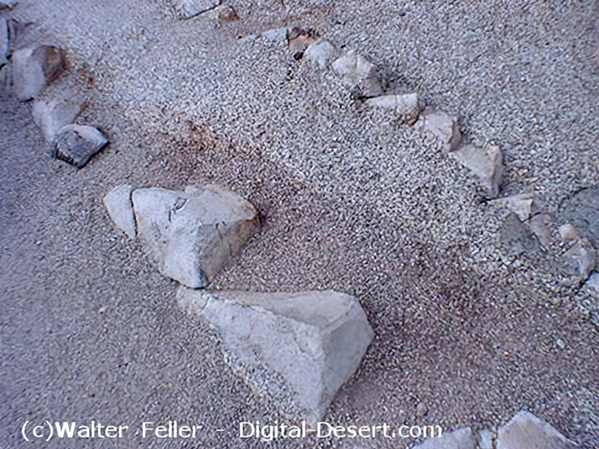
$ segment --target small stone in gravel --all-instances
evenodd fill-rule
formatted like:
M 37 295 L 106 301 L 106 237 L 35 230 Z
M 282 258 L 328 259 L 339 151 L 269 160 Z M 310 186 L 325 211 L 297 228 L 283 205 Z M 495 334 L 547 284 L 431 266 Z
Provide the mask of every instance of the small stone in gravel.
M 318 65 L 322 68 L 326 68 L 331 57 L 335 51 L 335 47 L 327 41 L 320 40 L 313 43 L 308 47 L 304 53 L 304 58 Z
M 540 245 L 536 237 L 518 218 L 515 214 L 510 213 L 500 229 L 500 239 L 503 246 L 507 253 L 511 255 L 520 255 L 524 253 L 533 253 L 539 250 Z
M 8 63 L 8 58 L 10 54 L 9 31 L 7 22 L 5 18 L 0 18 L 0 67 L 1 67 Z
M 503 169 L 503 158 L 502 153 L 498 146 L 492 145 L 488 145 L 483 149 L 477 147 L 473 145 L 466 145 L 448 154 L 454 158 L 471 171 L 478 176 L 482 188 L 484 192 L 488 197 L 493 198 L 499 194 L 499 190 L 502 183 Z
M 548 214 L 543 213 L 539 213 L 530 219 L 529 223 L 529 227 L 531 231 L 535 234 L 544 247 L 547 249 L 551 248 L 553 241 L 553 233 L 551 228 L 554 223 L 554 219 Z
M 184 19 L 188 19 L 213 9 L 220 5 L 220 0 L 173 0 L 173 5 L 176 11 L 180 18 Z
M 596 265 L 596 259 L 597 255 L 596 251 L 590 243 L 585 239 L 579 239 L 573 247 L 564 254 L 563 259 L 565 266 L 571 275 L 578 276 L 580 279 L 585 280 L 589 278 Z
M 59 130 L 67 125 L 72 124 L 81 111 L 81 106 L 77 100 L 71 99 L 65 99 L 36 102 L 32 110 L 33 119 L 36 124 L 40 128 L 45 139 L 49 144 L 56 144 L 56 137 Z
M 130 185 L 122 185 L 114 188 L 106 195 L 104 196 L 103 201 L 106 208 L 111 219 L 117 227 L 125 233 L 128 237 L 132 239 L 136 237 L 136 225 L 131 197 L 134 188 Z
M 388 109 L 393 109 L 397 115 L 403 116 L 408 124 L 412 125 L 417 121 L 420 110 L 420 105 L 417 93 L 409 93 L 411 94 L 395 95 L 386 95 L 367 99 L 364 105 L 372 107 L 378 107 Z
M 92 157 L 98 153 L 108 145 L 108 141 L 100 131 L 91 126 L 67 125 L 60 129 L 56 135 L 56 141 L 54 153 L 54 157 L 77 167 L 81 168 L 87 164 Z
M 362 56 L 351 50 L 345 55 L 333 62 L 332 67 L 336 74 L 342 78 L 344 84 L 360 97 L 375 97 L 383 94 L 383 90 L 380 83 L 377 67 L 368 61 Z
M 331 291 L 287 293 L 208 292 L 193 290 L 182 287 L 177 292 L 178 305 L 186 312 L 201 316 L 215 329 L 231 359 L 233 369 L 259 394 L 268 396 L 288 418 L 305 420 L 312 424 L 320 421 L 341 386 L 354 374 L 374 336 L 365 314 L 358 300 L 351 296 Z
M 287 41 L 287 36 L 288 32 L 287 28 L 283 27 L 284 28 L 279 28 L 265 31 L 261 35 L 262 40 L 267 44 L 276 45 L 280 44 Z
M 441 437 L 434 437 L 426 439 L 422 444 L 414 447 L 414 449 L 476 449 L 477 443 L 470 426 L 465 428 L 459 429 L 449 434 L 444 435 Z
M 233 22 L 239 20 L 239 18 L 235 10 L 232 6 L 228 5 L 223 5 L 218 8 L 218 15 L 219 19 L 223 22 Z
M 289 49 L 291 53 L 296 60 L 299 60 L 303 58 L 304 53 L 309 46 L 315 42 L 310 32 L 299 28 L 293 28 L 288 35 L 289 45 Z
M 580 238 L 580 236 L 578 232 L 575 227 L 568 223 L 563 225 L 559 228 L 560 237 L 562 241 L 567 242 L 576 240 Z
M 183 192 L 157 188 L 138 189 L 133 192 L 132 199 L 137 224 L 138 234 L 144 243 L 146 251 L 156 263 L 161 273 L 191 288 L 202 288 L 208 285 L 213 276 L 221 270 L 230 259 L 239 253 L 252 235 L 259 231 L 260 224 L 257 212 L 251 204 L 230 190 L 214 185 L 208 185 L 202 189 L 188 188 Z
M 520 411 L 507 425 L 499 429 L 496 444 L 496 449 L 566 449 L 573 448 L 574 444 L 568 440 L 554 428 L 530 413 L 526 411 Z
M 515 213 L 521 221 L 525 221 L 529 219 L 533 213 L 535 213 L 537 208 L 535 202 L 535 195 L 532 193 L 526 193 L 524 194 L 520 194 L 494 200 L 490 203 L 501 206 Z
M 426 109 L 420 117 L 418 124 L 418 128 L 425 132 L 431 138 L 437 140 L 440 150 L 445 154 L 454 150 L 459 146 L 462 137 L 458 120 L 444 111 L 433 109 Z
M 13 79 L 15 94 L 20 101 L 28 101 L 33 99 L 39 95 L 46 85 L 56 79 L 62 70 L 64 63 L 59 49 L 53 46 L 42 45 L 25 47 L 14 51 L 12 55 L 13 69 Z

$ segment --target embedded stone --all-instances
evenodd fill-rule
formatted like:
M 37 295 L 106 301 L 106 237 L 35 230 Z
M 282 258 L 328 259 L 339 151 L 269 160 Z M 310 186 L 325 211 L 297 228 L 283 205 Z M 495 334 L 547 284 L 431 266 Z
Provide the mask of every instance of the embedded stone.
M 395 95 L 386 95 L 368 99 L 365 103 L 366 106 L 383 108 L 386 109 L 392 109 L 398 115 L 405 117 L 406 122 L 411 125 L 415 123 L 418 118 L 420 110 L 420 105 L 417 93 L 409 93 L 411 94 Z
M 358 95 L 362 97 L 375 97 L 383 94 L 383 90 L 380 83 L 377 67 L 368 61 L 362 56 L 351 50 L 345 55 L 333 62 L 332 67 L 336 74 L 342 79 L 343 83 Z
M 535 195 L 532 193 L 524 193 L 494 200 L 491 202 L 501 206 L 515 213 L 521 221 L 525 221 L 529 219 L 533 213 L 535 213 L 538 209 L 535 203 Z
M 436 140 L 441 151 L 445 154 L 455 150 L 459 145 L 462 137 L 458 120 L 444 111 L 432 109 L 428 109 L 421 115 L 420 128 L 431 137 Z
M 219 6 L 221 2 L 220 0 L 173 0 L 173 5 L 175 10 L 180 18 L 184 19 L 188 19 L 196 16 L 211 10 Z
M 72 124 L 81 112 L 81 105 L 75 100 L 71 98 L 69 99 L 60 99 L 48 101 L 42 101 L 36 102 L 33 108 L 32 113 L 34 121 L 41 130 L 45 140 L 51 144 L 55 144 L 58 133 L 61 129 L 67 125 Z
M 428 438 L 420 445 L 414 447 L 414 449 L 477 449 L 477 442 L 470 427 L 466 427 L 440 437 L 434 437 Z
M 15 94 L 20 101 L 28 101 L 37 97 L 46 86 L 48 84 L 58 77 L 63 68 L 63 60 L 59 49 L 53 46 L 42 45 L 40 46 L 29 46 L 16 50 L 12 53 L 13 73 L 13 81 Z
M 125 233 L 128 237 L 132 239 L 136 237 L 136 225 L 131 197 L 134 187 L 128 184 L 115 187 L 103 198 L 103 202 L 111 219 L 117 227 L 119 229 Z
M 335 51 L 335 47 L 327 41 L 319 40 L 309 45 L 304 54 L 304 58 L 311 61 L 312 63 L 316 64 L 322 68 L 326 68 L 331 57 Z
M 493 198 L 499 194 L 499 190 L 502 183 L 503 169 L 503 158 L 502 153 L 498 146 L 492 145 L 488 145 L 483 149 L 477 147 L 473 145 L 467 145 L 449 153 L 450 156 L 454 158 L 476 175 L 484 192 L 488 197 Z
M 56 141 L 54 153 L 54 157 L 77 167 L 81 168 L 87 164 L 89 160 L 108 145 L 108 141 L 100 131 L 93 127 L 76 125 L 71 124 L 63 127 L 56 133 L 55 140 Z
M 574 444 L 567 439 L 552 426 L 526 411 L 521 411 L 507 424 L 499 429 L 496 441 L 496 449 L 569 449 L 574 448 Z

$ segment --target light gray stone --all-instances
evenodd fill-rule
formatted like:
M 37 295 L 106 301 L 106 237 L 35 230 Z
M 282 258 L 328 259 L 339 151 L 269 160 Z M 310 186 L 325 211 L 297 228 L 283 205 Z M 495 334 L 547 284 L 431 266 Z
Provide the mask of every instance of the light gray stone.
M 552 247 L 553 241 L 553 237 L 552 226 L 554 225 L 554 221 L 553 217 L 548 214 L 544 213 L 538 213 L 530 219 L 528 223 L 530 230 L 534 233 L 545 248 L 548 249 Z
M 566 449 L 573 448 L 574 444 L 568 440 L 554 428 L 530 413 L 526 411 L 520 411 L 507 425 L 499 429 L 496 444 L 496 449 Z
M 54 157 L 77 167 L 81 168 L 87 164 L 91 158 L 108 145 L 108 141 L 100 131 L 93 127 L 89 126 L 83 126 L 71 124 L 63 127 L 56 133 L 55 140 L 56 142 L 54 152 Z
M 311 424 L 320 421 L 338 390 L 356 371 L 374 335 L 359 301 L 351 296 L 331 291 L 292 293 L 208 292 L 180 287 L 177 294 L 179 306 L 188 313 L 200 315 L 217 333 L 226 351 L 233 368 L 258 394 L 267 396 L 280 407 L 283 414 L 290 419 L 304 419 Z
M 10 54 L 9 32 L 7 20 L 3 18 L 0 18 L 0 68 L 8 63 L 8 58 Z
M 332 44 L 327 41 L 322 40 L 318 40 L 309 46 L 304 53 L 304 58 L 308 60 L 322 68 L 326 68 L 328 64 L 330 59 L 335 52 L 335 48 Z
M 495 432 L 489 429 L 483 429 L 477 434 L 479 435 L 478 442 L 478 449 L 494 449 L 494 441 L 497 436 Z
M 481 186 L 485 194 L 491 198 L 495 197 L 499 194 L 499 190 L 502 183 L 503 171 L 503 160 L 502 153 L 499 147 L 494 145 L 489 144 L 483 149 L 477 147 L 473 145 L 467 145 L 449 153 L 450 155 L 471 171 L 478 176 Z
M 188 19 L 213 9 L 220 5 L 221 1 L 219 0 L 173 0 L 173 5 L 179 17 L 183 19 Z
M 599 273 L 594 273 L 593 275 L 589 277 L 584 286 L 591 290 L 597 299 L 599 299 Z
M 493 199 L 492 203 L 503 207 L 515 213 L 521 221 L 525 221 L 529 219 L 533 213 L 535 213 L 537 209 L 535 202 L 535 197 L 534 193 L 524 193 L 494 200 Z
M 355 51 L 351 50 L 340 58 L 333 62 L 332 66 L 335 73 L 342 79 L 343 83 L 351 89 L 358 95 L 362 97 L 375 97 L 383 94 L 383 90 L 380 83 L 377 67 L 368 61 L 362 56 Z
M 265 44 L 276 45 L 282 44 L 287 41 L 287 36 L 288 32 L 287 28 L 283 27 L 281 28 L 273 29 L 263 32 L 260 36 Z
M 432 437 L 425 440 L 422 444 L 415 447 L 414 449 L 476 449 L 477 443 L 470 427 L 466 427 L 440 437 Z
M 559 229 L 560 237 L 562 241 L 567 242 L 576 240 L 580 238 L 580 236 L 576 228 L 570 224 L 569 223 L 562 225 Z
M 56 138 L 60 130 L 67 125 L 72 124 L 81 112 L 81 106 L 77 100 L 72 98 L 68 99 L 59 99 L 47 101 L 39 101 L 34 104 L 32 112 L 34 121 L 41 130 L 46 141 L 52 145 L 56 143 Z
M 418 127 L 430 137 L 436 140 L 441 151 L 445 154 L 454 150 L 459 146 L 462 137 L 458 120 L 444 111 L 433 109 L 429 109 L 424 111 L 420 118 Z
M 39 46 L 35 45 L 18 49 L 12 53 L 13 73 L 13 80 L 15 95 L 21 101 L 28 101 L 37 97 L 48 83 L 52 82 L 60 73 L 63 68 L 63 60 L 59 49 L 52 46 L 43 45 Z
M 409 93 L 411 94 L 395 95 L 387 95 L 371 98 L 365 101 L 365 105 L 371 107 L 377 107 L 387 109 L 392 109 L 398 115 L 405 117 L 406 122 L 411 125 L 417 121 L 420 111 L 420 105 L 417 93 Z
M 132 193 L 132 198 L 138 233 L 145 245 L 145 249 L 156 263 L 160 272 L 164 275 L 192 288 L 203 288 L 209 283 L 213 276 L 223 268 L 229 259 L 238 254 L 252 235 L 259 231 L 259 219 L 255 208 L 248 202 L 230 190 L 214 185 L 209 185 L 201 189 L 189 188 L 184 192 L 168 190 L 160 188 L 137 189 Z
M 577 276 L 582 280 L 587 280 L 594 269 L 596 265 L 597 252 L 589 242 L 585 239 L 579 239 L 570 250 L 567 251 L 564 255 L 564 262 L 571 275 Z
M 106 208 L 111 219 L 117 227 L 125 233 L 129 238 L 134 239 L 136 236 L 136 225 L 131 197 L 134 189 L 132 185 L 126 184 L 113 188 L 108 194 L 104 196 L 103 201 Z

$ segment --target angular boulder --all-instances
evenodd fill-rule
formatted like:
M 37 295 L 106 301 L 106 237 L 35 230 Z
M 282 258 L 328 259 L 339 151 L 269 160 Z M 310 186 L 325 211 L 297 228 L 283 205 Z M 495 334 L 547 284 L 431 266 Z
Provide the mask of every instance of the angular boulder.
M 127 184 L 115 187 L 102 199 L 111 219 L 117 227 L 125 233 L 128 237 L 132 239 L 136 237 L 136 225 L 131 197 L 134 189 L 133 186 Z
M 484 192 L 489 198 L 493 198 L 497 196 L 502 183 L 503 171 L 503 158 L 502 153 L 499 147 L 494 145 L 488 145 L 484 148 L 479 148 L 473 145 L 466 145 L 456 150 L 449 153 L 449 154 L 478 177 L 482 188 Z
M 108 141 L 100 131 L 91 126 L 67 125 L 60 129 L 55 136 L 55 142 L 54 157 L 77 167 L 81 168 L 87 164 L 92 157 L 98 153 L 108 145 Z
M 238 254 L 252 235 L 259 231 L 260 226 L 258 214 L 251 204 L 230 190 L 214 185 L 208 185 L 202 189 L 188 188 L 183 192 L 157 188 L 136 189 L 132 195 L 133 208 L 136 219 L 138 234 L 144 243 L 146 251 L 156 263 L 161 273 L 191 288 L 202 288 L 208 285 L 214 275 L 224 267 L 228 260 Z
M 175 10 L 180 18 L 184 19 L 188 19 L 213 9 L 220 5 L 221 1 L 219 0 L 173 0 L 173 5 Z
M 432 437 L 427 439 L 420 445 L 414 447 L 414 449 L 477 449 L 477 442 L 470 427 L 459 429 L 449 434 L 444 435 L 440 437 Z
M 462 137 L 458 120 L 444 111 L 433 109 L 428 109 L 423 112 L 419 121 L 419 128 L 432 138 L 436 140 L 441 151 L 445 154 L 455 150 L 461 142 Z
M 319 40 L 309 45 L 309 46 L 304 53 L 304 58 L 321 67 L 322 68 L 326 68 L 328 64 L 331 57 L 335 51 L 335 47 L 327 41 Z
M 362 97 L 375 97 L 383 94 L 383 90 L 380 83 L 377 67 L 368 61 L 362 56 L 351 50 L 345 55 L 333 62 L 332 66 L 335 73 L 342 79 L 343 83 L 358 95 Z
M 63 68 L 64 64 L 62 56 L 60 51 L 57 47 L 45 45 L 33 45 L 15 50 L 12 54 L 14 91 L 17 98 L 23 102 L 31 100 L 37 97 L 46 86 L 48 84 L 58 77 Z
M 50 144 L 55 144 L 58 133 L 63 127 L 73 123 L 81 111 L 81 106 L 76 100 L 70 99 L 60 99 L 48 101 L 40 101 L 36 102 L 33 108 L 32 113 L 34 121 L 41 130 L 45 140 Z
M 395 95 L 387 95 L 371 98 L 365 101 L 365 105 L 371 107 L 377 107 L 387 109 L 392 109 L 398 115 L 403 116 L 408 124 L 412 125 L 417 121 L 420 111 L 420 105 L 417 93 L 409 93 L 411 94 Z
M 509 423 L 499 429 L 496 441 L 496 449 L 574 449 L 574 444 L 568 440 L 552 426 L 526 411 L 520 411 Z
M 374 335 L 359 301 L 354 297 L 332 291 L 288 293 L 205 292 L 182 287 L 177 292 L 178 305 L 188 313 L 199 315 L 217 332 L 234 370 L 259 394 L 267 396 L 281 408 L 282 413 L 290 419 L 304 419 L 311 424 L 320 421 L 338 390 L 356 371 Z

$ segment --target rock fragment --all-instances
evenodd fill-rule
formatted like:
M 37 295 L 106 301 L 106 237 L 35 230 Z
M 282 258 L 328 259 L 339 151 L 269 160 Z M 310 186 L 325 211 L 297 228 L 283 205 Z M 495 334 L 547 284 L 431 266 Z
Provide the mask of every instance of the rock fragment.
M 8 58 L 10 55 L 9 29 L 6 19 L 0 17 L 0 68 L 9 63 Z
M 499 194 L 499 190 L 502 183 L 503 169 L 503 158 L 501 150 L 498 146 L 489 144 L 483 149 L 477 147 L 473 145 L 466 145 L 448 154 L 454 158 L 471 171 L 479 178 L 480 184 L 484 192 L 488 197 L 493 198 Z
M 574 444 L 568 440 L 554 428 L 530 413 L 526 411 L 520 411 L 507 425 L 499 429 L 496 444 L 496 449 L 567 449 L 574 448 Z
M 309 31 L 304 30 L 299 28 L 293 28 L 288 35 L 289 45 L 289 49 L 295 59 L 298 60 L 302 59 L 306 50 L 310 45 L 314 43 L 314 39 Z
M 550 249 L 552 245 L 553 241 L 553 237 L 552 226 L 554 223 L 554 219 L 549 214 L 543 213 L 539 213 L 530 219 L 528 223 L 530 229 L 537 237 L 542 244 L 546 249 Z
M 562 222 L 569 223 L 577 230 L 580 236 L 587 239 L 599 250 L 599 185 L 583 189 L 570 197 L 564 200 L 560 206 L 559 216 Z
M 538 211 L 537 205 L 535 203 L 535 195 L 532 193 L 524 193 L 494 200 L 491 202 L 503 207 L 515 213 L 521 221 L 527 221 L 532 215 Z
M 87 164 L 89 160 L 108 145 L 108 141 L 100 131 L 93 127 L 76 125 L 66 125 L 58 131 L 55 137 L 56 142 L 54 152 L 54 157 L 77 167 L 81 168 Z
M 257 212 L 251 204 L 230 190 L 214 185 L 208 185 L 202 189 L 190 188 L 183 192 L 157 188 L 138 189 L 133 192 L 132 199 L 137 224 L 138 234 L 144 243 L 146 251 L 155 262 L 162 274 L 192 288 L 202 288 L 208 285 L 213 276 L 223 268 L 229 259 L 239 254 L 252 235 L 259 231 L 259 220 Z
M 570 250 L 567 251 L 564 255 L 563 261 L 566 268 L 572 276 L 577 276 L 582 280 L 588 279 L 590 275 L 595 268 L 596 264 L 597 252 L 587 239 L 579 239 Z
M 580 238 L 580 236 L 578 232 L 575 227 L 574 227 L 570 224 L 569 223 L 562 225 L 559 229 L 560 237 L 562 241 L 567 242 L 576 240 Z
M 103 201 L 106 208 L 111 219 L 117 227 L 125 233 L 129 238 L 134 239 L 136 236 L 136 225 L 131 197 L 134 189 L 132 185 L 126 184 L 113 188 L 108 194 L 104 196 Z
M 188 19 L 196 16 L 206 12 L 215 8 L 219 6 L 221 2 L 220 0 L 173 0 L 173 4 L 174 8 L 178 15 L 182 19 Z
M 436 140 L 441 151 L 445 154 L 450 152 L 458 148 L 462 136 L 458 119 L 454 117 L 442 110 L 428 109 L 423 112 L 418 127 L 422 129 L 427 135 Z
M 29 46 L 14 51 L 12 55 L 13 71 L 13 79 L 15 94 L 20 101 L 28 101 L 34 99 L 40 94 L 44 87 L 58 77 L 63 68 L 63 59 L 60 50 L 54 46 L 42 45 L 40 46 Z
M 335 51 L 334 46 L 327 41 L 319 40 L 309 45 L 309 46 L 304 53 L 304 58 L 316 64 L 322 68 L 326 68 L 331 57 Z
M 73 123 L 81 111 L 81 104 L 76 100 L 72 98 L 68 99 L 60 99 L 47 101 L 42 101 L 36 102 L 33 108 L 32 113 L 34 121 L 41 130 L 44 137 L 47 142 L 53 145 L 56 143 L 56 138 L 59 131 L 64 127 Z
M 7 92 L 9 91 L 12 85 L 12 64 L 9 63 L 0 68 L 0 90 Z
M 333 62 L 332 67 L 336 74 L 342 79 L 343 83 L 351 89 L 358 96 L 367 98 L 379 96 L 383 94 L 383 90 L 380 83 L 377 67 L 368 61 L 362 56 L 351 50 L 345 55 Z
M 417 93 L 409 93 L 411 94 L 395 95 L 387 95 L 371 98 L 365 101 L 365 105 L 371 107 L 376 107 L 394 110 L 396 114 L 405 117 L 406 123 L 411 125 L 415 123 L 418 118 L 420 110 L 420 105 Z
M 500 229 L 500 239 L 503 246 L 507 253 L 511 255 L 518 256 L 524 253 L 535 253 L 541 248 L 537 238 L 518 218 L 514 213 L 510 213 L 503 224 Z
M 228 22 L 228 23 L 237 21 L 239 18 L 235 10 L 232 6 L 228 5 L 221 5 L 218 9 L 218 18 L 223 22 Z
M 466 427 L 440 437 L 432 437 L 427 439 L 420 445 L 414 447 L 414 449 L 477 449 L 477 442 L 470 427 Z
M 481 429 L 478 434 L 478 445 L 479 449 L 494 449 L 494 441 L 496 437 L 496 433 L 489 429 Z
M 177 294 L 179 306 L 189 313 L 199 315 L 215 329 L 230 359 L 233 369 L 259 394 L 267 396 L 281 408 L 282 413 L 291 419 L 304 419 L 311 423 L 319 422 L 341 386 L 354 374 L 374 335 L 359 301 L 354 297 L 332 291 L 287 293 L 208 292 L 181 287 Z
M 280 28 L 268 30 L 264 32 L 260 35 L 263 41 L 268 44 L 273 45 L 277 45 L 287 41 L 288 30 L 284 27 Z

